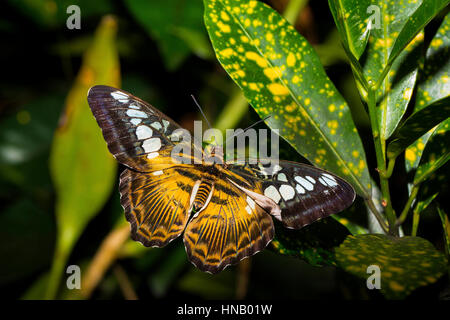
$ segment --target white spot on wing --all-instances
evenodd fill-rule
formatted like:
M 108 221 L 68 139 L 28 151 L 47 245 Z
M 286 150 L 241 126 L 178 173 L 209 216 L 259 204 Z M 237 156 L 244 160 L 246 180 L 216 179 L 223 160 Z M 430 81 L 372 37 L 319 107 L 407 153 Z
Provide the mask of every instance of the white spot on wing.
M 162 121 L 164 127 L 164 131 L 167 131 L 167 129 L 170 123 L 168 123 L 170 122 L 164 119 Z
M 305 194 L 306 191 L 305 190 L 301 185 L 297 184 L 296 185 L 296 189 L 299 194 Z
M 315 179 L 309 176 L 304 177 L 311 182 L 313 184 L 317 183 L 316 182 Z
M 139 109 L 141 108 L 137 105 L 135 104 L 131 104 L 130 103 L 129 108 L 135 109 Z
M 255 207 L 255 203 L 253 199 L 248 196 L 247 195 L 247 199 L 246 200 L 251 209 L 253 209 L 254 211 Z
M 132 118 L 130 121 L 132 124 L 136 126 L 142 122 L 142 119 L 136 118 Z
M 313 184 L 311 184 L 311 182 L 307 180 L 302 177 L 296 175 L 294 179 L 307 190 L 310 191 L 312 191 L 314 188 Z
M 292 186 L 285 184 L 280 186 L 279 190 L 283 199 L 288 200 L 290 200 L 294 198 L 295 194 L 294 188 Z
M 253 213 L 252 212 L 251 208 L 247 205 L 245 208 L 248 213 L 249 214 Z
M 281 197 L 277 189 L 272 185 L 265 189 L 264 194 L 265 196 L 271 199 L 276 203 L 278 203 L 281 198 Z
M 132 109 L 128 109 L 126 113 L 129 117 L 136 118 L 147 118 L 147 116 L 144 112 Z
M 322 179 L 326 182 L 328 186 L 333 187 L 338 185 L 338 184 L 335 179 L 335 178 L 327 174 L 323 174 Z
M 288 181 L 286 175 L 283 173 L 278 174 L 278 177 L 277 177 L 279 181 L 283 181 L 286 182 Z
M 163 128 L 162 127 L 161 123 L 160 123 L 156 121 L 152 123 L 151 122 L 150 126 L 159 131 Z
M 158 138 L 152 138 L 145 140 L 142 145 L 143 148 L 146 153 L 151 153 L 157 151 L 161 148 L 161 140 Z
M 164 173 L 162 172 L 164 171 L 161 170 L 153 172 L 153 175 L 158 176 L 156 175 L 161 175 Z
M 158 155 L 159 157 L 159 153 L 157 152 L 151 152 L 153 153 L 149 153 L 147 156 L 148 159 L 152 159 L 157 157 Z
M 128 95 L 119 91 L 114 91 L 116 92 L 112 92 L 111 95 L 114 99 L 122 103 L 127 103 L 129 99 L 128 100 Z
M 147 139 L 151 137 L 153 133 L 152 129 L 145 125 L 141 125 L 136 128 L 136 135 L 139 140 Z

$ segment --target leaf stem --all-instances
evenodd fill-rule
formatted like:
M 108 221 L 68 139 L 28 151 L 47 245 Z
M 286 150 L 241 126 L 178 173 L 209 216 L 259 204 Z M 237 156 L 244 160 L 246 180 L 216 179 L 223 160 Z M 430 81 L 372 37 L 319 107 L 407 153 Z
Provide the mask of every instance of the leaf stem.
M 248 109 L 248 102 L 245 97 L 241 90 L 238 88 L 235 90 L 215 122 L 214 127 L 218 129 L 223 132 L 227 129 L 231 128 L 235 128 L 244 115 Z
M 366 199 L 366 201 L 367 205 L 376 218 L 379 224 L 382 228 L 385 233 L 389 233 L 389 228 L 384 219 L 382 215 L 377 209 L 371 197 L 370 199 Z
M 406 203 L 404 208 L 396 222 L 396 226 L 401 226 L 399 225 L 403 224 L 407 217 L 409 211 L 413 202 L 417 195 L 419 188 L 419 186 L 418 185 L 414 185 L 412 189 L 409 197 Z
M 393 170 L 395 166 L 396 157 L 392 157 L 394 158 L 389 158 L 388 166 L 385 172 L 379 171 L 380 175 L 383 175 L 384 178 L 388 179 L 392 176 Z
M 443 232 L 444 240 L 446 244 L 446 251 L 447 257 L 450 257 L 450 224 L 448 218 L 448 217 L 442 209 L 438 206 L 438 208 L 437 208 L 442 224 L 443 228 Z
M 385 148 L 385 142 L 381 137 L 378 122 L 377 110 L 376 101 L 376 90 L 372 85 L 368 89 L 368 105 L 369 115 L 371 123 L 377 163 L 377 168 L 379 172 L 381 192 L 382 194 L 382 204 L 385 208 L 385 212 L 389 225 L 389 232 L 393 235 L 398 235 L 397 228 L 395 227 L 396 219 L 395 213 L 392 207 L 389 188 L 389 181 L 384 175 L 386 172 L 386 164 L 384 148 Z
M 420 219 L 420 213 L 417 206 L 416 207 L 413 212 L 413 222 L 412 227 L 411 236 L 415 237 L 417 234 L 418 227 Z

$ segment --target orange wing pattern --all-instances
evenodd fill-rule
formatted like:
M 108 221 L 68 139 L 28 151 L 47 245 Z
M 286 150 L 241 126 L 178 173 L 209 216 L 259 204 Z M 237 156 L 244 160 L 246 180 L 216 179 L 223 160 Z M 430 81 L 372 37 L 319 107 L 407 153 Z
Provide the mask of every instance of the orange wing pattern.
M 189 217 L 190 197 L 191 192 L 196 181 L 181 175 L 176 171 L 176 167 L 167 167 L 167 168 L 149 173 L 143 173 L 137 172 L 127 169 L 122 172 L 120 179 L 120 185 L 121 203 L 124 208 L 126 217 L 131 226 L 131 235 L 134 240 L 139 241 L 146 246 L 163 247 L 182 233 L 185 227 Z
M 245 193 L 224 180 L 217 180 L 213 188 L 213 193 L 210 201 L 206 208 L 194 216 L 187 226 L 184 235 L 184 241 L 189 260 L 202 271 L 213 273 L 219 272 L 229 265 L 235 263 L 264 249 L 274 236 L 274 228 L 272 218 L 249 197 Z

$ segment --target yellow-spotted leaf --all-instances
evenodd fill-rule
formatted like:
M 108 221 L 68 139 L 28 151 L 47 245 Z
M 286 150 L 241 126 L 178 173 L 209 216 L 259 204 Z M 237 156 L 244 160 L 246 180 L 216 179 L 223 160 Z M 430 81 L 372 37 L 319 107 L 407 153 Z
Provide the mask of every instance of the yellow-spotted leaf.
M 437 170 L 444 165 L 450 158 L 450 118 L 437 126 L 427 143 L 424 150 L 414 178 L 414 184 L 416 185 L 422 182 L 432 175 Z
M 420 1 L 421 3 L 414 12 L 409 18 L 396 38 L 389 57 L 389 61 L 393 61 L 408 44 L 427 24 L 430 21 L 444 8 L 450 3 L 450 0 L 423 0 L 425 1 Z
M 64 113 L 61 118 L 59 127 L 55 133 L 50 158 L 50 170 L 56 193 L 56 203 L 55 212 L 57 223 L 57 242 L 53 265 L 50 276 L 46 298 L 55 298 L 68 255 L 83 230 L 92 217 L 99 212 L 112 191 L 116 174 L 116 163 L 108 151 L 99 129 L 87 103 L 87 93 L 89 88 L 96 84 L 103 84 L 118 87 L 120 82 L 119 62 L 115 44 L 117 25 L 116 19 L 108 15 L 102 21 L 96 32 L 93 42 L 84 55 L 82 66 L 73 86 L 68 94 Z
M 359 59 L 364 51 L 365 47 L 366 47 L 372 25 L 371 15 L 375 12 L 371 6 L 371 1 L 369 0 L 358 1 L 352 0 L 329 0 L 329 6 L 333 16 L 336 26 L 343 41 L 343 43 L 355 58 Z
M 431 130 L 437 125 L 448 118 L 450 115 L 450 97 L 448 97 L 437 101 L 430 105 L 413 113 L 400 127 L 389 144 L 387 150 L 387 156 L 390 158 L 395 158 L 405 150 L 410 145 L 426 133 Z
M 421 45 L 423 41 L 423 32 L 420 32 L 398 57 L 394 62 L 377 92 L 377 99 L 378 105 L 376 114 L 381 139 L 386 140 L 393 134 L 406 110 L 409 102 L 411 98 L 416 81 L 417 75 L 418 64 L 421 57 Z M 388 64 L 388 58 L 394 44 L 395 40 L 399 33 L 420 4 L 421 1 L 399 1 L 387 2 L 384 0 L 372 1 L 372 5 L 377 8 L 379 12 L 378 21 L 378 26 L 372 26 L 366 51 L 366 58 L 363 62 L 363 73 L 368 83 L 375 84 L 382 75 L 383 70 Z M 365 92 L 360 90 L 363 97 Z
M 370 194 L 370 181 L 363 148 L 346 103 L 326 74 L 317 55 L 309 43 L 282 17 L 268 6 L 258 1 L 216 0 L 205 0 L 205 21 L 209 35 L 218 59 L 233 80 L 237 83 L 252 106 L 261 117 L 271 116 L 266 122 L 271 129 L 278 129 L 281 136 L 286 140 L 303 156 L 315 165 L 332 171 L 351 182 L 359 194 L 366 197 Z
M 413 153 L 415 147 L 419 147 L 424 145 L 424 141 L 420 142 L 414 142 L 420 137 L 444 120 L 450 117 L 450 73 L 450 13 L 444 19 L 442 23 L 431 42 L 426 52 L 426 56 L 423 68 L 419 72 L 417 92 L 415 101 L 414 112 L 401 126 L 393 136 L 393 140 L 388 147 L 388 157 L 395 158 L 408 147 L 413 141 L 416 146 L 412 146 L 406 150 L 407 167 L 411 159 L 418 159 Z
M 363 279 L 365 286 L 367 281 L 371 284 L 376 284 L 375 276 L 379 276 L 381 291 L 387 299 L 400 299 L 404 298 L 414 290 L 422 286 L 433 283 L 438 280 L 447 268 L 447 263 L 443 254 L 436 250 L 432 244 L 423 238 L 409 236 L 401 238 L 393 238 L 385 235 L 377 234 L 350 236 L 336 249 L 336 257 L 338 265 L 348 272 Z M 380 272 L 376 274 L 378 267 Z M 371 275 L 375 278 L 370 279 Z

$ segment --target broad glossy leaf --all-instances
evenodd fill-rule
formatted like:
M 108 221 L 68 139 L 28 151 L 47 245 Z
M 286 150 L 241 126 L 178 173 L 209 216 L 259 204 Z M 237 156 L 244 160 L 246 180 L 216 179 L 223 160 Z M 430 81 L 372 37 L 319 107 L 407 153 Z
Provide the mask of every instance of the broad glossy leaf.
M 355 188 L 360 195 L 369 196 L 370 182 L 363 148 L 346 103 L 326 74 L 317 55 L 308 43 L 289 23 L 270 7 L 258 1 L 214 0 L 205 0 L 205 23 L 218 59 L 234 81 L 239 85 L 247 99 L 261 118 L 272 115 L 266 122 L 271 129 L 278 129 L 281 136 L 286 140 L 303 156 L 315 165 L 325 168 L 347 179 Z
M 444 99 L 449 99 L 450 93 L 450 14 L 447 14 L 426 51 L 426 56 L 423 69 L 420 70 L 416 100 L 415 110 L 419 110 L 432 105 Z M 449 104 L 447 100 L 447 105 Z
M 174 70 L 189 56 L 192 48 L 194 53 L 205 56 L 205 48 L 199 52 L 192 44 L 193 37 L 199 38 L 202 45 L 207 42 L 202 21 L 202 4 L 200 0 L 191 1 L 179 0 L 151 1 L 145 0 L 126 0 L 125 2 L 128 8 L 133 15 L 149 34 L 153 38 L 158 42 L 159 49 L 166 66 L 170 70 Z M 183 39 L 187 36 L 186 40 Z
M 409 236 L 401 238 L 394 238 L 379 234 L 350 236 L 344 241 L 340 247 L 336 248 L 336 258 L 339 266 L 348 272 L 366 280 L 371 275 L 367 273 L 367 268 L 372 265 L 379 266 L 381 273 L 381 292 L 389 299 L 400 299 L 405 297 L 417 288 L 435 282 L 444 273 L 447 268 L 447 263 L 443 254 L 436 250 L 432 244 L 423 238 Z
M 448 14 L 443 21 L 426 52 L 426 56 L 424 66 L 419 72 L 418 85 L 416 97 L 416 103 L 414 107 L 414 112 L 402 125 L 394 135 L 394 140 L 388 145 L 388 157 L 397 157 L 409 145 L 435 126 L 450 116 L 450 78 L 449 74 L 450 66 L 450 38 L 449 34 L 450 24 L 450 14 Z M 406 159 L 415 157 L 412 152 L 414 148 L 407 148 Z M 419 146 L 424 145 L 424 141 L 414 143 Z
M 450 117 L 450 97 L 435 102 L 428 106 L 419 110 L 410 116 L 401 126 L 395 134 L 393 140 L 388 144 L 387 155 L 390 158 L 395 158 L 420 137 L 437 125 L 446 119 Z
M 82 66 L 74 84 L 68 95 L 66 102 L 66 108 L 60 122 L 60 126 L 55 133 L 51 152 L 50 163 L 51 172 L 57 195 L 55 212 L 58 226 L 58 240 L 54 263 L 51 276 L 48 297 L 52 297 L 56 292 L 61 270 L 72 247 L 88 222 L 100 210 L 111 193 L 116 175 L 116 162 L 108 151 L 100 130 L 97 125 L 88 105 L 86 96 L 89 88 L 96 84 L 105 84 L 118 87 L 120 83 L 119 63 L 115 45 L 115 37 L 117 29 L 117 21 L 111 17 L 105 17 L 97 30 L 92 44 L 85 54 Z
M 334 248 L 340 245 L 349 234 L 348 229 L 332 218 L 327 218 L 316 222 L 299 230 L 286 229 L 277 223 L 275 224 L 276 228 L 275 237 L 271 243 L 270 248 L 276 252 L 281 254 L 294 256 L 302 259 L 315 266 L 335 265 L 336 261 L 334 252 Z
M 424 150 L 414 178 L 414 184 L 419 184 L 429 177 L 434 172 L 445 164 L 450 158 L 450 118 L 438 125 L 430 137 L 426 145 Z
M 418 65 L 421 55 L 421 46 L 423 38 L 423 31 L 416 36 L 416 37 L 399 56 L 393 64 L 381 85 L 377 93 L 378 106 L 377 109 L 377 115 L 381 138 L 384 140 L 388 139 L 393 133 L 405 112 L 412 95 L 416 80 Z M 381 76 L 383 70 L 387 64 L 389 55 L 396 38 L 403 27 L 419 5 L 421 1 L 396 1 L 388 3 L 383 0 L 379 0 L 371 3 L 379 8 L 379 28 L 375 27 L 371 29 L 368 43 L 363 61 L 363 72 L 364 76 L 369 83 L 375 84 Z
M 366 47 L 372 25 L 369 21 L 371 1 L 369 0 L 358 1 L 350 0 L 329 0 L 328 3 L 336 25 L 345 46 L 346 46 L 356 59 L 360 58 Z
M 389 57 L 389 61 L 393 61 L 408 44 L 443 8 L 447 6 L 450 2 L 449 0 L 424 0 L 421 4 L 409 18 L 396 38 L 393 46 L 390 53 Z

